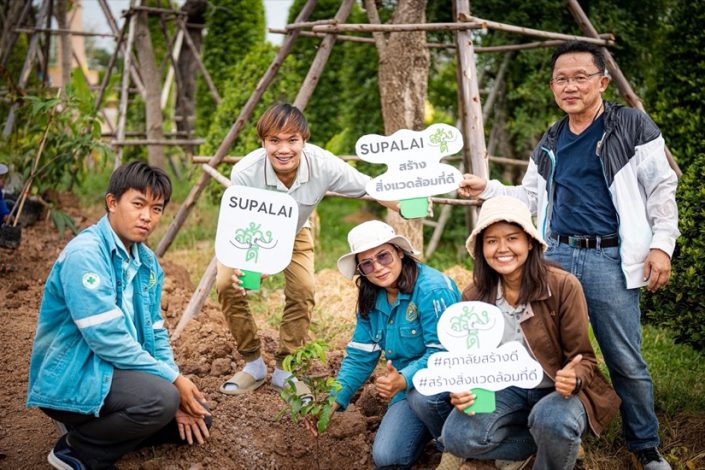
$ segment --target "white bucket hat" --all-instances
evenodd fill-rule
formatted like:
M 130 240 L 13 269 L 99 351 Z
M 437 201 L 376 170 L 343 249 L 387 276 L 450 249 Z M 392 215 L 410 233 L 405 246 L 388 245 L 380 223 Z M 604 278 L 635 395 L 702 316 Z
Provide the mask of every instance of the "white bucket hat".
M 352 280 L 357 270 L 356 254 L 360 253 L 387 243 L 398 246 L 401 250 L 408 254 L 416 256 L 420 254 L 413 247 L 407 238 L 396 234 L 394 229 L 389 225 L 380 221 L 372 220 L 358 225 L 351 230 L 348 235 L 348 241 L 350 248 L 350 252 L 340 257 L 337 262 L 337 266 L 342 275 Z
M 515 223 L 522 227 L 529 236 L 540 242 L 545 252 L 547 245 L 541 238 L 536 228 L 533 223 L 529 209 L 522 201 L 516 198 L 508 196 L 499 196 L 486 200 L 483 204 L 479 212 L 477 224 L 468 238 L 466 242 L 466 247 L 471 257 L 474 258 L 475 242 L 478 234 L 491 225 L 497 222 L 504 222 Z

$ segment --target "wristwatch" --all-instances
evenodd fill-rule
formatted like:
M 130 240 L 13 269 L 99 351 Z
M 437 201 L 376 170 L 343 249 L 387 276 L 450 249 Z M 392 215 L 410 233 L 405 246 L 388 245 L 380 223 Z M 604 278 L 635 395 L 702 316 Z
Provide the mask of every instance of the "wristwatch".
M 576 377 L 576 384 L 574 389 L 572 392 L 573 396 L 574 395 L 578 394 L 582 387 L 582 380 L 580 377 Z

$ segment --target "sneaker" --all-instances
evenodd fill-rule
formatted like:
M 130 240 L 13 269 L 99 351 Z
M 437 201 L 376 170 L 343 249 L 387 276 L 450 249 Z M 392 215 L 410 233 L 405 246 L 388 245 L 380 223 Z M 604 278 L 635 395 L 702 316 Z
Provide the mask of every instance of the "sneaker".
M 530 457 L 525 460 L 520 461 L 506 460 L 499 459 L 495 460 L 495 467 L 500 470 L 521 470 L 525 468 L 532 458 Z
M 448 452 L 443 452 L 440 463 L 436 468 L 436 470 L 457 470 L 461 467 L 465 460 L 464 458 L 456 456 Z
M 638 461 L 642 466 L 643 470 L 671 470 L 671 466 L 660 454 L 657 448 L 648 448 L 639 450 L 634 452 Z
M 57 442 L 53 450 L 49 454 L 47 458 L 48 461 L 51 466 L 57 469 L 66 470 L 86 470 L 87 466 L 76 456 L 74 452 L 69 446 L 67 442 L 67 436 L 63 435 Z
M 52 419 L 53 422 L 55 426 L 60 437 L 63 436 L 68 433 L 68 427 L 63 423 L 57 420 Z

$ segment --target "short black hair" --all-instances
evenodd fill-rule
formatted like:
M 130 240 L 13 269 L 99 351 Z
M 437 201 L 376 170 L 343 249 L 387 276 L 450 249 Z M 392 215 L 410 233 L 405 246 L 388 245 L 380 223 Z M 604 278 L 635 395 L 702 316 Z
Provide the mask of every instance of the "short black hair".
M 590 53 L 593 58 L 593 62 L 598 68 L 601 73 L 605 73 L 606 66 L 604 56 L 600 47 L 600 46 L 583 41 L 568 41 L 560 45 L 555 49 L 551 58 L 551 72 L 553 72 L 555 68 L 555 64 L 558 58 L 562 55 L 570 53 Z
M 119 201 L 123 194 L 130 189 L 134 189 L 146 194 L 147 190 L 156 198 L 164 197 L 164 208 L 168 204 L 172 191 L 172 187 L 170 179 L 166 172 L 158 167 L 154 167 L 140 161 L 134 161 L 122 165 L 115 170 L 110 178 L 106 194 L 112 194 Z

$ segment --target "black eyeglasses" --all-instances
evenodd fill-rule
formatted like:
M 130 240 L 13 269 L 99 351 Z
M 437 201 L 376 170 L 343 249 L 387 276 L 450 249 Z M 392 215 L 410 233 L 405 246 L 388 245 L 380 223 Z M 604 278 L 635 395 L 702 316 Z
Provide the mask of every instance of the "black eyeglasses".
M 394 261 L 394 257 L 391 251 L 386 250 L 377 254 L 372 258 L 366 259 L 357 264 L 357 268 L 361 275 L 365 276 L 370 274 L 374 272 L 375 268 L 374 264 L 376 262 L 383 266 L 388 266 Z
M 603 75 L 603 72 L 599 71 L 591 74 L 579 74 L 572 77 L 567 77 L 561 76 L 551 79 L 550 83 L 558 87 L 563 87 L 567 85 L 573 80 L 578 86 L 583 85 L 587 83 L 592 76 Z

